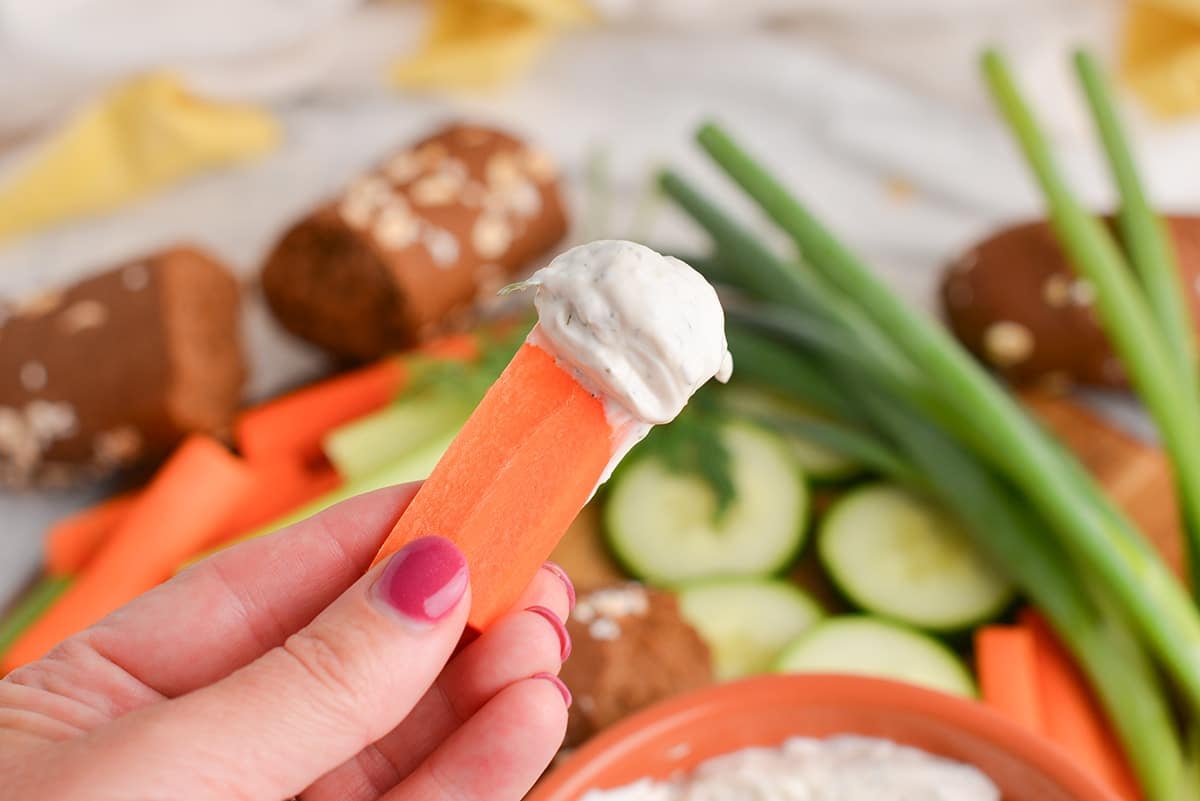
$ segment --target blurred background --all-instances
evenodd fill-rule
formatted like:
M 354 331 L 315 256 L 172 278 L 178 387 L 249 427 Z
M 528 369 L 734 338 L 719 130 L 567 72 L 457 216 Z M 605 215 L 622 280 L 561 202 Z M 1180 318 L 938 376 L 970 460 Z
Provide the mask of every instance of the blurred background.
M 1126 4 L 1109 0 L 643 0 L 294 0 L 285 4 L 268 0 L 0 0 L 0 314 L 50 290 L 183 242 L 199 246 L 225 265 L 243 286 L 242 343 L 247 362 L 243 403 L 264 400 L 331 370 L 331 356 L 280 326 L 257 289 L 262 262 L 288 226 L 399 148 L 455 120 L 497 126 L 544 151 L 558 164 L 569 226 L 564 243 L 604 236 L 694 247 L 694 230 L 655 203 L 647 182 L 663 163 L 700 165 L 689 139 L 698 122 L 715 117 L 740 134 L 840 233 L 907 296 L 930 307 L 937 276 L 954 253 L 1001 223 L 1040 214 L 1041 201 L 981 89 L 976 56 L 986 44 L 1004 48 L 1047 126 L 1074 186 L 1097 209 L 1111 205 L 1111 189 L 1068 68 L 1070 48 L 1085 44 L 1115 70 L 1150 194 L 1167 211 L 1200 209 L 1200 11 L 1187 0 Z M 0 603 L 14 595 L 38 569 L 46 524 L 111 492 L 104 482 L 66 488 L 11 488 L 0 493 Z M 112 371 L 126 356 L 114 345 L 92 369 Z M 38 384 L 39 374 L 8 371 L 0 381 Z M 712 189 L 738 203 L 726 187 L 713 180 Z

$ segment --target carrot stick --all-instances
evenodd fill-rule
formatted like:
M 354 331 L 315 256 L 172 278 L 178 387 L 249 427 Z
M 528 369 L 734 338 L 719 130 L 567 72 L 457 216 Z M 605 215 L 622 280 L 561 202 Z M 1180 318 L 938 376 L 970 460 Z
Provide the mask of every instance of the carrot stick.
M 405 367 L 397 358 L 389 358 L 374 364 L 330 378 L 242 412 L 235 423 L 235 439 L 242 454 L 249 462 L 275 462 L 287 459 L 309 464 L 321 458 L 320 443 L 325 434 L 340 425 L 386 406 L 397 396 L 405 380 Z
M 1041 701 L 1039 695 L 1037 654 L 1033 632 L 1024 626 L 1004 626 L 994 625 L 979 629 L 975 635 L 975 651 L 977 670 L 982 697 L 985 703 L 1011 720 L 1036 733 L 1043 732 Z
M 378 562 L 412 540 L 433 533 L 451 538 L 464 552 L 470 570 L 473 602 L 468 624 L 482 630 L 510 607 L 592 494 L 614 452 L 616 440 L 601 401 L 586 390 L 542 348 L 525 343 L 487 393 L 394 528 L 374 561 Z
M 170 576 L 177 564 L 209 543 L 256 485 L 249 469 L 215 440 L 194 434 L 179 447 L 141 494 L 129 514 L 57 602 L 19 638 L 0 663 L 0 674 L 40 657 L 61 640 L 80 631 Z
M 47 572 L 52 575 L 67 576 L 77 573 L 97 551 L 104 541 L 127 515 L 134 505 L 137 497 L 135 493 L 123 493 L 62 519 L 47 531 L 45 542 Z
M 325 436 L 340 426 L 385 407 L 401 393 L 409 378 L 408 366 L 403 358 L 393 357 L 356 370 L 338 375 L 242 412 L 235 424 L 235 436 L 239 449 L 249 462 L 274 461 L 286 458 L 309 465 L 323 460 L 321 444 Z M 414 350 L 410 354 L 436 359 L 469 361 L 479 356 L 479 341 L 472 334 L 452 334 L 431 341 Z
M 72 580 L 68 575 L 47 575 L 41 579 L 21 598 L 0 623 L 0 655 L 4 654 L 15 641 L 65 592 Z
M 1047 624 L 1034 612 L 1025 609 L 1021 619 L 1034 638 L 1039 692 L 1043 713 L 1043 729 L 1045 736 L 1073 756 L 1081 766 L 1123 798 L 1135 801 L 1142 797 L 1127 761 L 1104 715 L 1079 670 Z
M 309 468 L 302 464 L 286 461 L 269 465 L 253 464 L 255 489 L 234 512 L 214 541 L 218 547 L 299 508 L 341 485 L 342 479 L 335 471 L 327 466 Z
M 471 361 L 479 357 L 480 349 L 480 344 L 477 336 L 473 334 L 462 333 L 458 334 L 449 334 L 430 341 L 416 348 L 413 353 L 417 355 L 435 359 L 451 361 Z M 497 330 L 504 330 L 504 326 L 499 326 Z

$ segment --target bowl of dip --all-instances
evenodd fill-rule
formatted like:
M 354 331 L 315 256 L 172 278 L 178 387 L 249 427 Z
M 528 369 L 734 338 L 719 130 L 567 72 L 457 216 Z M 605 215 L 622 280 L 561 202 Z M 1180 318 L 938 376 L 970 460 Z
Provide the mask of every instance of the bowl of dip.
M 527 797 L 526 801 L 697 801 L 804 798 L 957 801 L 1116 801 L 1118 797 L 1079 769 L 1058 750 L 976 702 L 905 684 L 859 676 L 827 675 L 784 675 L 758 677 L 682 695 L 639 713 L 605 731 L 571 754 Z

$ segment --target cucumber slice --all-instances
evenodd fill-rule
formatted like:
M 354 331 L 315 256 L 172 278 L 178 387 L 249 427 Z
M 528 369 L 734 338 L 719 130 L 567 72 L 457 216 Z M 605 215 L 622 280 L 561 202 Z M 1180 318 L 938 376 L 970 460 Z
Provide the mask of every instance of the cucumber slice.
M 714 517 L 715 499 L 712 488 L 697 476 L 674 473 L 651 455 L 625 465 L 612 484 L 603 513 L 609 544 L 615 555 L 635 577 L 657 584 L 675 584 L 683 581 L 722 576 L 764 576 L 780 571 L 794 559 L 803 544 L 809 500 L 805 480 L 779 436 L 746 422 L 722 424 L 720 435 L 730 453 L 731 476 L 737 496 L 719 520 Z
M 817 623 L 785 650 L 776 665 L 777 672 L 798 673 L 842 673 L 868 675 L 916 684 L 960 696 L 975 697 L 976 689 L 972 676 L 963 662 L 941 642 L 910 628 L 866 616 L 841 616 Z
M 823 520 L 818 531 L 818 556 L 832 579 L 851 601 L 868 612 L 932 631 L 947 632 L 968 628 L 998 616 L 1013 599 L 1013 586 L 983 557 L 959 522 L 934 504 L 893 485 L 876 484 L 850 492 L 834 504 Z
M 819 604 L 794 584 L 781 580 L 743 579 L 717 579 L 684 586 L 678 594 L 682 614 L 701 635 L 712 651 L 716 678 L 722 681 L 768 672 L 785 648 L 825 614 Z
M 866 471 L 864 466 L 835 451 L 791 433 L 782 433 L 793 455 L 807 476 L 813 481 L 823 483 L 834 483 L 846 481 Z M 818 413 L 803 404 L 778 394 L 742 385 L 727 388 L 723 393 L 725 404 L 731 412 L 752 418 L 821 418 Z

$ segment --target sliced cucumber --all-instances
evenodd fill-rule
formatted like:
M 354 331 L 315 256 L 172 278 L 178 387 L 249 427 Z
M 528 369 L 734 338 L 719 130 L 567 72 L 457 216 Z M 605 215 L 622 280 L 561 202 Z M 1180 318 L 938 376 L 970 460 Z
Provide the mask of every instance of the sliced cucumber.
M 817 482 L 830 483 L 845 481 L 864 472 L 865 468 L 853 460 L 837 452 L 790 433 L 783 433 L 793 455 L 809 478 Z M 808 418 L 821 417 L 818 413 L 801 403 L 774 393 L 742 385 L 736 385 L 724 390 L 723 397 L 726 405 L 732 412 L 752 418 Z
M 830 577 L 850 600 L 867 611 L 921 628 L 937 631 L 953 631 L 970 627 L 999 615 L 1010 602 L 1014 593 L 1010 584 L 975 547 L 960 523 L 935 505 L 900 488 L 877 483 L 846 494 L 827 512 L 818 532 L 818 554 Z
M 657 584 L 673 584 L 690 580 L 722 576 L 763 576 L 778 572 L 791 562 L 802 546 L 809 503 L 806 482 L 781 439 L 770 432 L 745 422 L 723 424 L 720 435 L 730 454 L 730 472 L 737 496 L 719 518 L 714 515 L 716 502 L 712 488 L 697 476 L 674 473 L 651 455 L 626 465 L 613 480 L 604 511 L 605 529 L 614 554 L 634 576 Z
M 915 684 L 970 698 L 976 695 L 975 683 L 965 664 L 942 643 L 915 630 L 893 623 L 865 616 L 841 616 L 818 622 L 786 649 L 776 664 L 778 672 L 797 673 L 842 673 L 868 675 Z
M 823 616 L 823 611 L 817 602 L 792 583 L 783 580 L 757 579 L 716 579 L 684 586 L 678 593 L 681 612 L 707 642 L 713 655 L 716 679 L 724 681 L 769 671 L 785 647 Z

